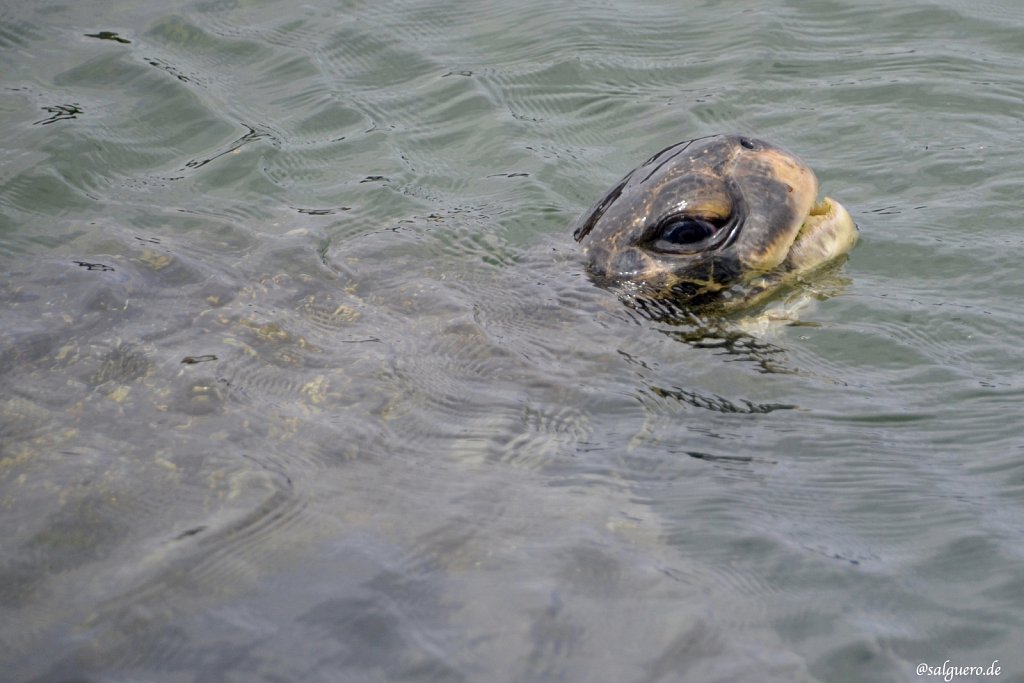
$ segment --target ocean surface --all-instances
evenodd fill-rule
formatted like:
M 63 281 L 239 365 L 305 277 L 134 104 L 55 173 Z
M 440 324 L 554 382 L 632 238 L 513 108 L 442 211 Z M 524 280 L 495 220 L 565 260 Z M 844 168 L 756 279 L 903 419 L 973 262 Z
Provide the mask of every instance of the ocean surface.
M 311 1 L 288 3 L 258 0 L 7 2 L 0 6 L 0 655 L 4 680 L 47 683 L 547 681 L 602 683 L 1024 681 L 1024 219 L 1024 5 L 1017 0 L 791 0 L 784 2 Z M 721 131 L 753 135 L 790 148 L 817 171 L 824 191 L 846 204 L 861 230 L 849 259 L 769 304 L 766 314 L 711 329 L 647 317 L 588 278 L 570 230 L 574 220 L 628 171 L 664 146 Z M 798 311 L 787 320 L 767 320 L 772 306 Z

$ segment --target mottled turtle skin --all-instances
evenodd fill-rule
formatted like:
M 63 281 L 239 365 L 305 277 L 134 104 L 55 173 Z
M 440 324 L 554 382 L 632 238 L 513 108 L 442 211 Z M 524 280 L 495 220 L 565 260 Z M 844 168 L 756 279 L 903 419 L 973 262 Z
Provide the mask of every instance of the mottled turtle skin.
M 655 154 L 616 185 L 575 224 L 574 239 L 580 243 L 592 275 L 601 283 L 635 284 L 648 295 L 679 297 L 698 302 L 727 298 L 741 299 L 776 285 L 786 273 L 803 272 L 848 251 L 856 240 L 856 228 L 843 206 L 827 198 L 817 203 L 818 181 L 812 170 L 791 152 L 767 142 L 740 135 L 719 135 L 677 143 Z

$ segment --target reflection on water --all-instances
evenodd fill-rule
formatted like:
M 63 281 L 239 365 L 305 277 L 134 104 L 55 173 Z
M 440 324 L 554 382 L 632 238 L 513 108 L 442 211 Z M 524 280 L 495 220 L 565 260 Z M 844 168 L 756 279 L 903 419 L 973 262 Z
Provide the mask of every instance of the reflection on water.
M 907 681 L 918 664 L 1003 665 L 1002 681 L 1019 679 L 1021 466 L 1018 249 L 1022 13 L 1014 5 L 791 2 L 769 8 L 678 4 L 310 3 L 288 8 L 252 3 L 36 5 L 19 1 L 0 9 L 0 130 L 8 144 L 0 180 L 0 503 L 6 536 L 0 547 L 0 651 L 11 680 L 282 680 Z M 585 274 L 568 227 L 637 157 L 677 140 L 722 131 L 750 132 L 797 150 L 855 215 L 863 237 L 848 263 L 794 285 L 757 310 L 722 318 L 597 288 Z

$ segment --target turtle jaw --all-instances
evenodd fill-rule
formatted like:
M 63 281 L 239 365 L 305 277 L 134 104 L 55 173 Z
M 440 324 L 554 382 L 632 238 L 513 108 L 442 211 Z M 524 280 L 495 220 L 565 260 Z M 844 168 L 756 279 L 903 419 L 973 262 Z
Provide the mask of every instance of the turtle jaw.
M 802 272 L 814 269 L 848 252 L 855 244 L 858 237 L 856 225 L 846 208 L 830 197 L 825 197 L 812 206 L 803 222 L 786 258 L 784 265 L 785 269 L 792 272 Z

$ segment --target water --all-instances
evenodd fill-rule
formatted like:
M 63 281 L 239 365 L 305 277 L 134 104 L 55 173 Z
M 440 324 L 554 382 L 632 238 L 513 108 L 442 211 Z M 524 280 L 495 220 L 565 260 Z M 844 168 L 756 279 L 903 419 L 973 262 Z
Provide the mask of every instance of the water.
M 1023 681 L 1024 481 L 1021 246 L 1019 189 L 1024 179 L 1024 12 L 1016 2 L 558 3 L 401 2 L 292 4 L 216 0 L 169 7 L 164 3 L 7 3 L 0 10 L 0 272 L 0 515 L 0 651 L 10 681 L 918 681 L 917 666 L 1000 666 L 1000 675 L 961 674 L 955 680 Z M 646 319 L 586 279 L 568 229 L 574 218 L 628 170 L 671 142 L 722 131 L 749 132 L 797 151 L 861 225 L 861 242 L 847 263 L 809 287 L 801 325 L 713 335 Z

